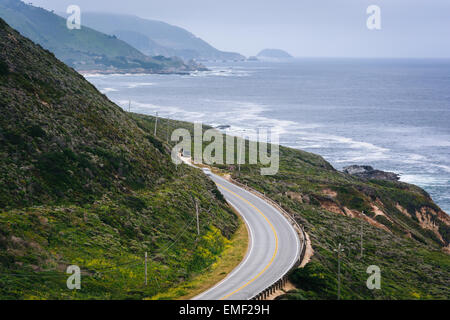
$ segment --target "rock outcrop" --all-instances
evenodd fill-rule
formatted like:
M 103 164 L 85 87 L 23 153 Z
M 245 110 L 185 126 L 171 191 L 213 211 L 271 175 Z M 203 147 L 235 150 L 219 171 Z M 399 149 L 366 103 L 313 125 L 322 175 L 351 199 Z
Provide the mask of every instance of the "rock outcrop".
M 366 179 L 386 180 L 395 181 L 399 181 L 399 175 L 395 173 L 391 172 L 387 172 L 379 170 L 377 170 L 370 166 L 362 165 L 364 166 L 358 165 L 348 166 L 343 168 L 343 172 L 351 175 Z

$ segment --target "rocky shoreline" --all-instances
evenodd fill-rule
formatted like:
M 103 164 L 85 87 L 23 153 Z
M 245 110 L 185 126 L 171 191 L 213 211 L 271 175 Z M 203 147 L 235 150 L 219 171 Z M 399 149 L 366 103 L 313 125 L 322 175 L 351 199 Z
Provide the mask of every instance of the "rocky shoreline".
M 352 165 L 343 168 L 343 172 L 350 175 L 359 177 L 365 179 L 385 180 L 392 181 L 399 181 L 400 177 L 398 173 L 388 172 L 375 169 L 371 166 L 365 165 Z

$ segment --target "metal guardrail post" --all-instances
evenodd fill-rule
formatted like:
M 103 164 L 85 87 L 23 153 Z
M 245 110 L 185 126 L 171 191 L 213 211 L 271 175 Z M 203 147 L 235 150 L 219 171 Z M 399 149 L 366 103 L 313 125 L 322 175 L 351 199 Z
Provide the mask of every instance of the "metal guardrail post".
M 268 292 L 274 289 L 274 287 L 278 282 L 280 285 L 280 289 L 286 285 L 288 280 L 288 275 L 299 266 L 300 266 L 304 258 L 306 249 L 306 235 L 304 230 L 290 213 L 283 209 L 281 205 L 266 196 L 265 193 L 263 194 L 231 178 L 230 177 L 231 182 L 232 182 L 244 189 L 262 198 L 280 210 L 282 213 L 293 226 L 296 230 L 299 235 L 300 241 L 300 253 L 299 258 L 290 270 L 279 279 L 270 286 L 258 294 L 251 298 L 251 300 L 255 299 L 260 300 L 265 300 L 268 296 Z M 274 291 L 271 292 L 274 293 Z

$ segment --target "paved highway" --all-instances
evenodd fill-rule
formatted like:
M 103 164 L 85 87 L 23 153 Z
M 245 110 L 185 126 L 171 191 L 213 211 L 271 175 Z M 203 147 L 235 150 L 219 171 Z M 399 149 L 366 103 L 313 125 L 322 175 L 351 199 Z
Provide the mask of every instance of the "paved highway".
M 299 258 L 300 250 L 300 240 L 295 230 L 281 212 L 265 201 L 257 196 L 237 186 L 218 176 L 208 172 L 209 176 L 216 184 L 226 199 L 242 216 L 246 223 L 249 230 L 250 238 L 249 248 L 245 259 L 223 280 L 208 290 L 194 298 L 194 300 L 247 300 L 258 294 L 276 281 L 288 271 Z

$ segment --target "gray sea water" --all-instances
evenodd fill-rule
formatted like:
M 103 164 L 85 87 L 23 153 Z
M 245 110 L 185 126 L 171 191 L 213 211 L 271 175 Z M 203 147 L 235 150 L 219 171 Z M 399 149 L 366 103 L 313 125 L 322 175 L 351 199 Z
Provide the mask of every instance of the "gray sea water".
M 401 180 L 422 186 L 446 212 L 450 214 L 450 60 L 366 60 L 344 59 L 303 59 L 284 63 L 245 62 L 232 64 L 218 63 L 209 66 L 210 71 L 194 73 L 190 75 L 90 75 L 85 77 L 113 101 L 126 109 L 131 100 L 131 111 L 147 114 L 158 112 L 160 116 L 189 121 L 200 121 L 212 125 L 231 125 L 229 132 L 238 132 L 243 129 L 262 127 L 269 127 L 279 132 L 281 144 L 320 154 L 338 169 L 351 164 L 362 164 L 371 165 L 378 169 L 400 173 Z

